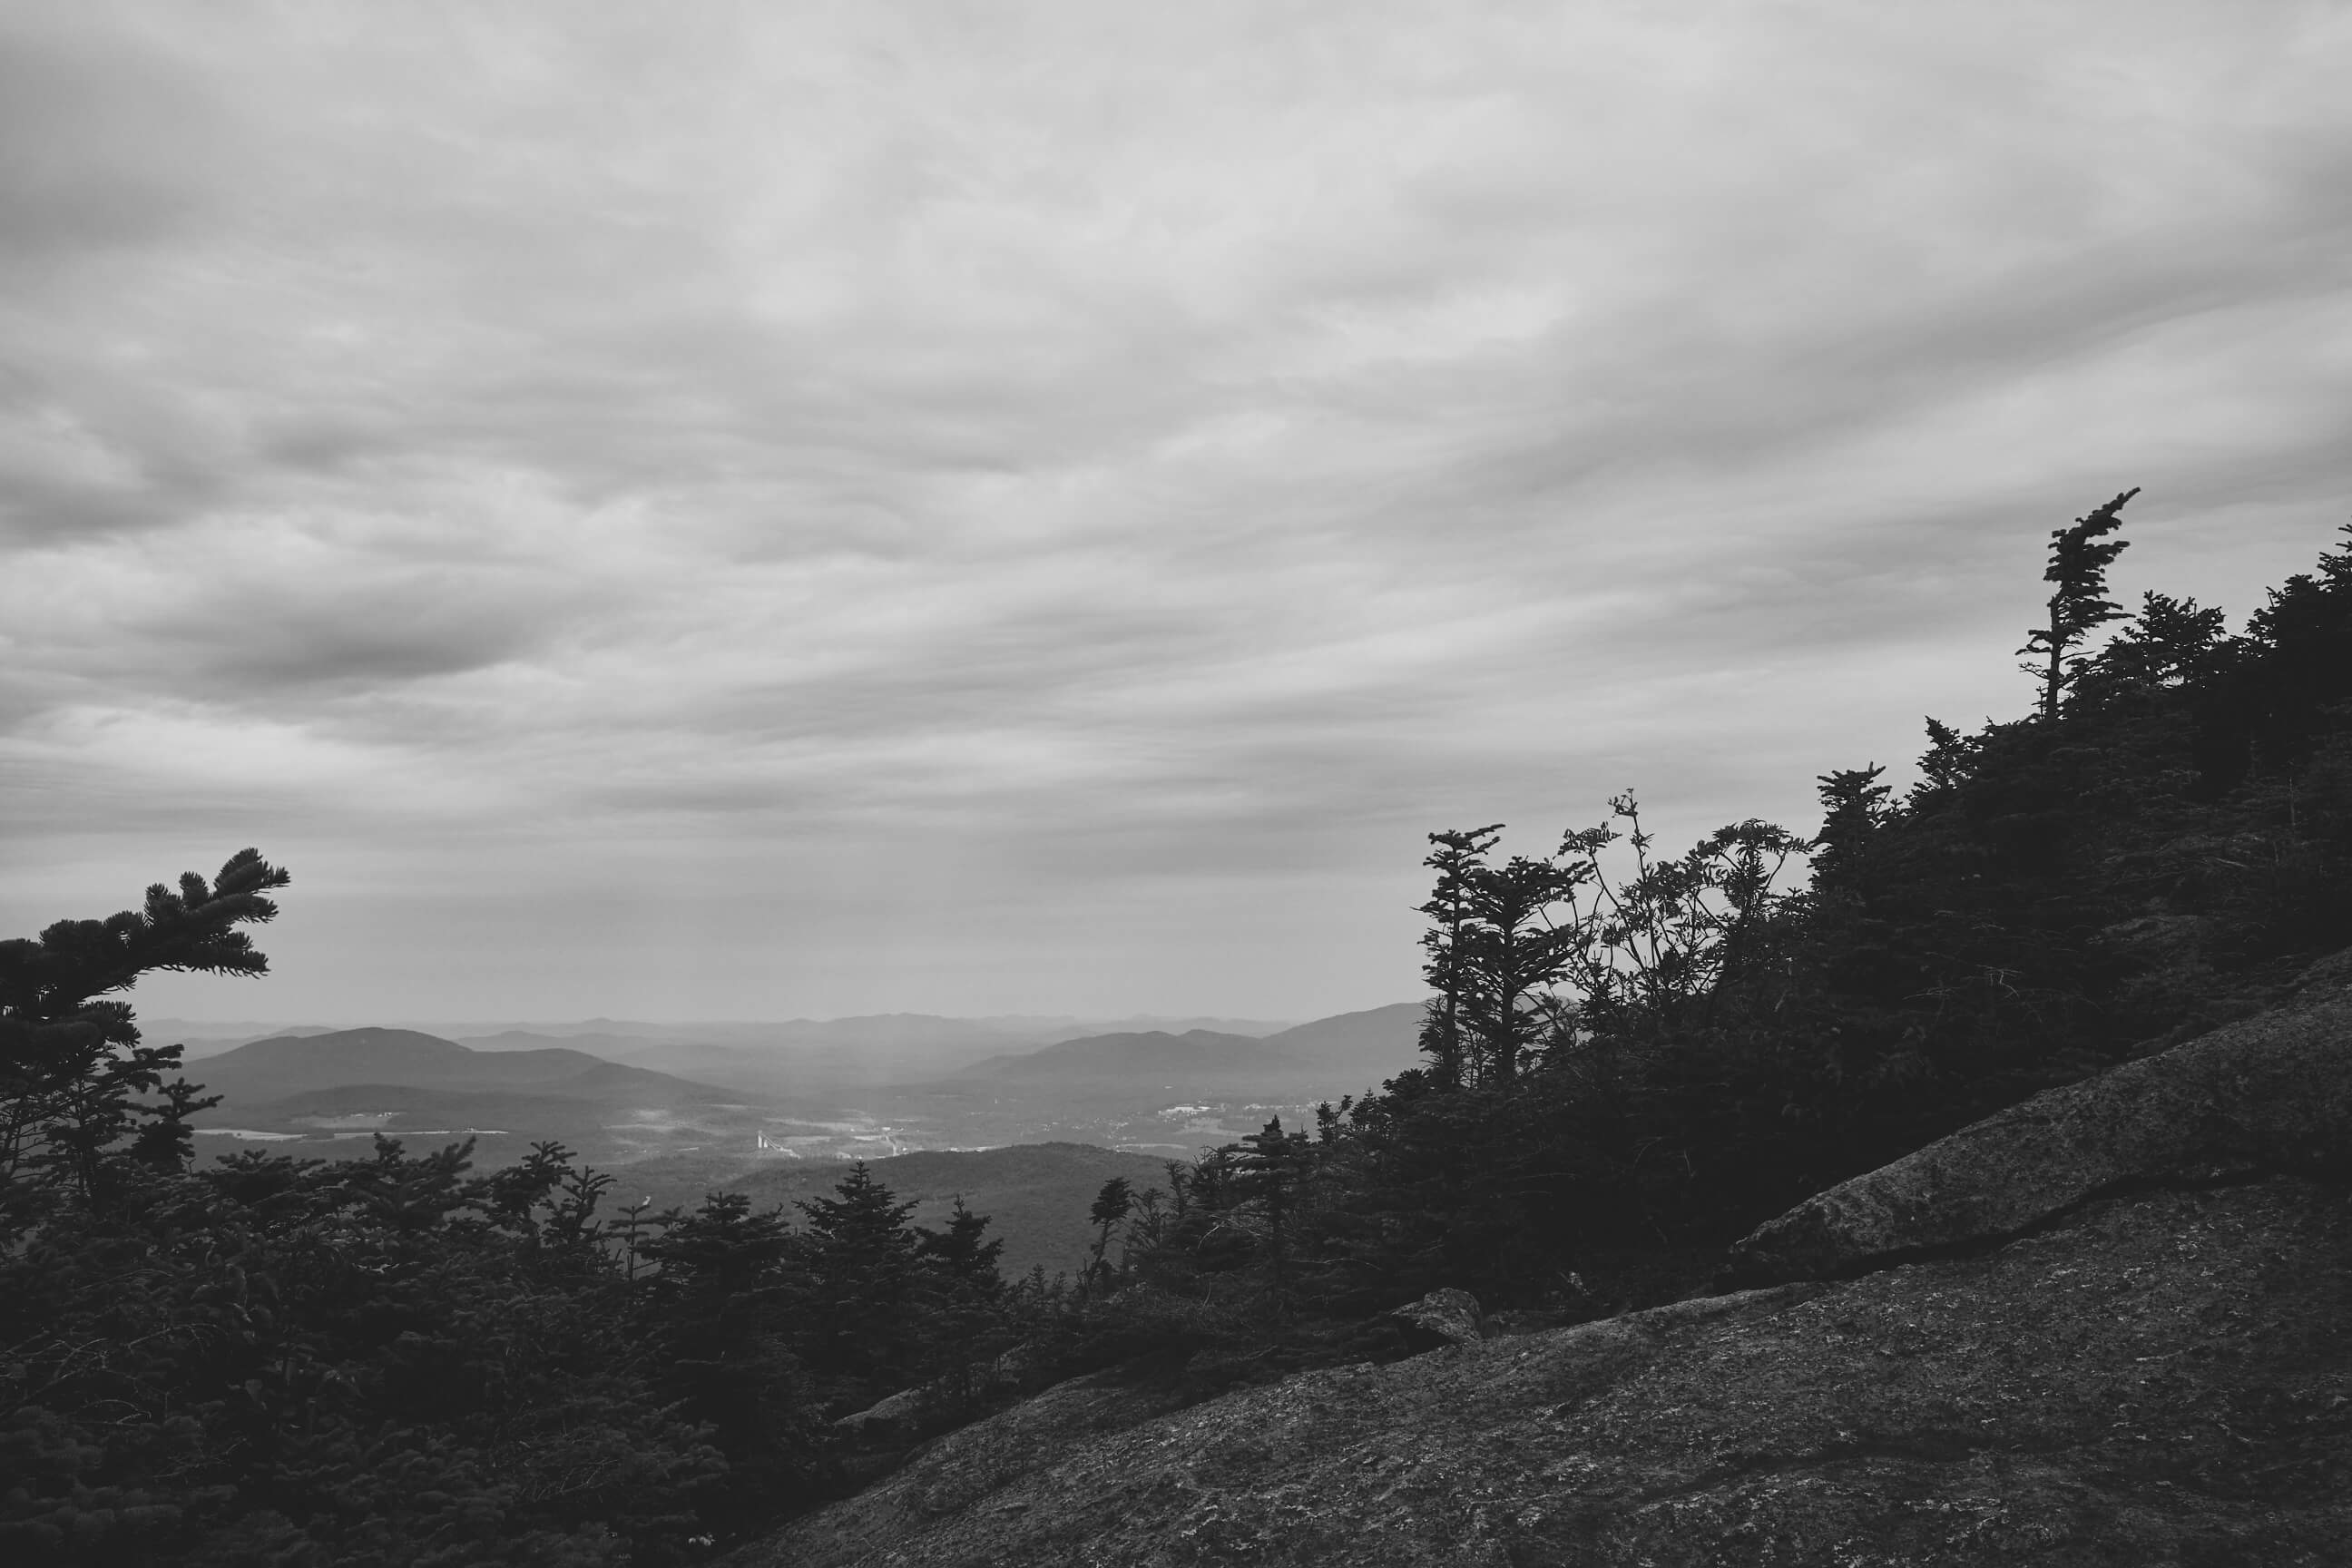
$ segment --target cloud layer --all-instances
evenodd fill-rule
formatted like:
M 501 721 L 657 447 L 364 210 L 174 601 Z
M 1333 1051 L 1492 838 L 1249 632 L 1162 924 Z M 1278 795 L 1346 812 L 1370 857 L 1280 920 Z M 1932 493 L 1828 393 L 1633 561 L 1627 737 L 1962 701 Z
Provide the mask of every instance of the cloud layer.
M 1676 835 L 1754 814 L 1806 825 L 1814 773 L 1913 752 L 1923 710 L 1963 720 L 2022 705 L 2006 655 L 2032 619 L 2045 533 L 2129 484 L 2143 486 L 2117 586 L 2186 589 L 2242 614 L 2343 517 L 2352 409 L 2352 24 L 2342 6 L 1113 5 L 575 7 L 159 6 L 74 0 L 0 20 L 0 808 L 16 925 L 124 902 L 145 881 L 256 842 L 297 870 L 270 989 L 279 1010 L 323 1016 L 1210 1010 L 1297 1017 L 1411 994 L 1422 833 L 1503 817 L 1538 845 L 1636 784 Z M 149 1006 L 250 1016 L 256 994 L 169 986 Z

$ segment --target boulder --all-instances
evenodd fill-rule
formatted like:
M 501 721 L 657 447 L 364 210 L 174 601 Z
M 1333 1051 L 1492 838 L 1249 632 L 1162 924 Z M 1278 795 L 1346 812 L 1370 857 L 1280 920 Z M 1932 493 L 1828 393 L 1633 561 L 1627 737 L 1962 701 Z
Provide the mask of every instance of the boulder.
M 869 1447 L 908 1441 L 914 1436 L 921 1417 L 921 1390 L 905 1390 L 884 1398 L 868 1408 L 837 1419 L 832 1424 L 835 1431 L 854 1443 Z
M 2339 953 L 2310 968 L 2284 1004 L 2158 1054 L 2125 1064 L 2092 1079 L 2046 1091 L 1874 1172 L 1822 1193 L 1751 1234 L 1733 1248 L 1726 1284 L 1752 1286 L 1792 1279 L 1846 1277 L 1899 1258 L 1969 1247 L 2023 1233 L 2095 1195 L 2140 1184 L 2225 1179 L 2260 1172 L 2340 1173 L 2352 1151 L 2352 953 Z
M 1417 1353 L 1447 1346 L 1475 1343 L 1486 1338 L 1481 1308 L 1475 1298 L 1466 1291 L 1449 1288 L 1433 1290 L 1415 1302 L 1391 1310 L 1383 1316 L 1396 1325 L 1404 1337 L 1409 1350 Z

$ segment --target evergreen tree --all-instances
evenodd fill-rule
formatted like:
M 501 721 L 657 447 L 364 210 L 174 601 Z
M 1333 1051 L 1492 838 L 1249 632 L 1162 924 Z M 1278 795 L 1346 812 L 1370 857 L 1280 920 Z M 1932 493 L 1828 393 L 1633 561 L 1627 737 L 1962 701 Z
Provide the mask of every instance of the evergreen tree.
M 289 884 L 288 874 L 249 848 L 228 859 L 211 884 L 194 871 L 183 875 L 176 890 L 158 882 L 148 889 L 143 908 L 97 920 L 56 921 L 35 940 L 0 941 L 0 1226 L 32 1195 L 25 1182 L 52 1171 L 67 1173 L 82 1197 L 97 1197 L 102 1155 L 139 1127 L 160 1118 L 162 1128 L 142 1154 L 149 1163 L 168 1163 L 189 1148 L 180 1128 L 197 1105 L 189 1088 L 173 1091 L 161 1110 L 139 1104 L 135 1097 L 158 1090 L 180 1064 L 180 1048 L 144 1047 L 129 1005 L 106 998 L 154 971 L 261 976 L 268 963 L 240 925 L 268 923 L 278 910 L 266 893 Z
M 918 1383 L 930 1371 L 929 1315 L 936 1300 L 935 1273 L 924 1264 L 921 1237 L 908 1221 L 917 1203 L 899 1200 L 858 1160 L 835 1189 L 835 1195 L 797 1202 L 806 1225 L 794 1237 L 793 1251 L 802 1284 L 800 1347 L 803 1360 L 828 1378 L 836 1402 L 867 1402 Z
M 1273 1294 L 1277 1311 L 1286 1310 L 1289 1279 L 1289 1231 L 1315 1159 L 1315 1151 L 1306 1132 L 1286 1132 L 1278 1117 L 1270 1120 L 1259 1132 L 1243 1138 L 1234 1155 L 1234 1189 L 1238 1196 L 1256 1204 L 1267 1225 L 1267 1249 Z
M 1982 746 L 1981 738 L 1964 735 L 1957 729 L 1929 715 L 1923 720 L 1929 744 L 1917 762 L 1922 782 L 1912 790 L 1908 804 L 1914 812 L 1935 802 L 1938 795 L 1957 789 L 1972 771 Z
M 1175 1220 L 1181 1221 L 1188 1215 L 1190 1197 L 1189 1190 L 1191 1171 L 1182 1161 L 1171 1160 L 1163 1163 L 1163 1168 L 1169 1179 L 1169 1193 Z
M 980 1376 L 980 1365 L 1013 1345 L 1011 1300 L 998 1265 L 1003 1241 L 982 1239 L 991 1220 L 971 1211 L 961 1194 L 956 1195 L 944 1231 L 917 1227 L 919 1259 L 940 1278 L 940 1285 L 927 1327 L 934 1349 L 926 1361 L 939 1368 L 939 1375 L 926 1388 L 925 1421 L 951 1426 L 982 1414 L 994 1382 Z
M 662 1391 L 687 1418 L 704 1426 L 727 1465 L 727 1475 L 698 1500 L 699 1512 L 720 1537 L 740 1537 L 780 1511 L 816 1500 L 831 1489 L 832 1479 L 819 1434 L 825 1382 L 803 1360 L 803 1290 L 794 1262 L 795 1238 L 780 1208 L 755 1210 L 742 1194 L 710 1194 L 694 1212 L 664 1215 L 660 1233 L 636 1248 L 657 1270 L 647 1284 L 646 1323 L 659 1349 Z
M 1479 1080 L 1507 1089 L 1517 1081 L 1524 1059 L 1559 1023 L 1549 989 L 1567 975 L 1587 934 L 1573 918 L 1555 924 L 1550 913 L 1576 892 L 1589 874 L 1586 868 L 1516 856 L 1501 867 L 1471 867 L 1464 875 L 1463 917 L 1449 942 L 1459 995 L 1459 1017 L 1467 1026 L 1467 1051 Z
M 999 1272 L 999 1258 L 1004 1245 L 1003 1239 L 981 1239 L 991 1220 L 971 1211 L 961 1194 L 955 1194 L 946 1230 L 935 1231 L 918 1226 L 919 1256 L 942 1268 L 952 1286 L 968 1290 L 987 1300 L 1001 1295 L 1005 1284 Z
M 2151 590 L 2143 595 L 2142 607 L 2127 627 L 2103 649 L 2084 677 L 2106 688 L 2176 688 L 2210 673 L 2225 639 L 2225 616 L 2221 608 L 2200 606 L 2193 597 L 2177 598 Z
M 1823 812 L 1823 825 L 1813 844 L 1813 868 L 1816 887 L 1849 886 L 1856 880 L 1859 864 L 1874 834 L 1889 817 L 1891 787 L 1878 782 L 1886 770 L 1874 763 L 1862 769 L 1838 770 L 1817 778 L 1818 793 Z
M 2106 598 L 2105 571 L 2127 546 L 2126 541 L 2105 539 L 2121 527 L 2120 510 L 2139 492 L 2136 488 L 2122 493 L 2067 528 L 2054 531 L 2044 580 L 2054 586 L 2048 603 L 2049 625 L 2029 631 L 2029 643 L 2018 652 L 2037 656 L 2037 661 L 2020 667 L 2042 682 L 2041 713 L 2044 720 L 2054 720 L 2081 664 L 2080 649 L 2086 637 L 2101 626 L 2124 617 L 2126 612 Z
M 1129 1181 L 1116 1175 L 1106 1182 L 1089 1207 L 1089 1221 L 1098 1229 L 1090 1255 L 1086 1282 L 1088 1289 L 1099 1290 L 1108 1287 L 1109 1271 L 1106 1258 L 1114 1229 L 1132 1212 L 1134 1199 Z
M 1472 830 L 1449 830 L 1427 836 L 1437 847 L 1423 863 L 1439 874 L 1430 900 L 1419 908 L 1431 923 L 1422 941 L 1426 956 L 1423 977 L 1435 994 L 1421 1033 L 1420 1050 L 1431 1059 L 1430 1070 L 1440 1084 L 1453 1088 L 1465 1080 L 1465 993 L 1470 984 L 1465 937 L 1473 919 L 1470 907 L 1472 881 L 1486 870 L 1485 857 L 1496 844 L 1502 824 Z
M 719 1301 L 749 1299 L 780 1282 L 792 1250 L 792 1234 L 780 1208 L 754 1212 L 748 1197 L 737 1193 L 711 1193 L 691 1214 L 674 1210 L 663 1217 L 661 1235 L 642 1244 L 641 1252 L 660 1268 L 660 1294 L 669 1297 L 699 1297 Z

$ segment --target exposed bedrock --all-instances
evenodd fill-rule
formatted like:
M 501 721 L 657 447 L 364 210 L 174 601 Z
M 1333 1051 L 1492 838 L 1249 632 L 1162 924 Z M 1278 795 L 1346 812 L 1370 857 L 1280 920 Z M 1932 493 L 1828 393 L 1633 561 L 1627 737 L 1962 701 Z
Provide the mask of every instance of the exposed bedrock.
M 735 1555 L 742 1565 L 1281 1564 L 1691 1565 L 2352 1565 L 2352 1204 L 2337 1173 L 2352 1112 L 2345 1058 L 2352 1048 L 2352 960 L 2321 964 L 2282 1008 L 2000 1115 L 1799 1208 L 1743 1244 L 1748 1274 L 1827 1273 L 1575 1327 L 1457 1344 L 1392 1364 L 1311 1373 L 1178 1411 L 1101 1378 L 1082 1380 L 930 1445 L 878 1485 Z

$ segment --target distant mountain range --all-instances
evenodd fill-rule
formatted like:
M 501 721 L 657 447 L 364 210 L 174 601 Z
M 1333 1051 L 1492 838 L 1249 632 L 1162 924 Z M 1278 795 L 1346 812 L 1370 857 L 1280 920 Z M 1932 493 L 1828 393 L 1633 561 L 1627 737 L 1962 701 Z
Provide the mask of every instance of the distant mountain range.
M 751 1147 L 761 1121 L 760 1108 L 743 1103 L 737 1091 L 606 1059 L 586 1051 L 562 1047 L 489 1053 L 412 1029 L 364 1028 L 264 1038 L 201 1060 L 190 1070 L 222 1103 L 194 1119 L 207 1150 L 233 1139 L 329 1145 L 314 1152 L 339 1155 L 352 1151 L 346 1142 L 377 1131 L 419 1144 L 475 1136 L 479 1163 L 491 1166 L 518 1156 L 535 1140 L 558 1140 L 586 1156 L 605 1162 L 709 1142 Z
M 697 1039 L 651 1039 L 593 1031 L 567 1037 L 509 1029 L 489 1036 L 462 1037 L 459 1043 L 481 1052 L 528 1053 L 556 1047 L 587 1051 L 610 1060 L 725 1086 L 743 1093 L 766 1096 L 824 1094 L 946 1071 L 1005 1047 L 1005 1038 L 992 1034 L 922 1031 L 901 1037 L 875 1031 L 859 1037 L 741 1044 Z
M 459 1041 L 412 1029 L 287 1030 L 192 1062 L 190 1075 L 224 1101 L 195 1119 L 205 1150 L 218 1152 L 242 1137 L 331 1156 L 359 1151 L 372 1131 L 431 1145 L 472 1135 L 484 1167 L 518 1158 L 533 1141 L 556 1139 L 600 1165 L 666 1155 L 796 1158 L 824 1164 L 841 1157 L 1062 1140 L 1182 1153 L 1255 1127 L 1272 1105 L 1295 1117 L 1302 1106 L 1370 1088 L 1412 1062 L 1422 1005 L 1403 1004 L 1315 1021 L 1261 1037 L 1220 1029 L 1119 1030 L 1008 1051 L 1003 1040 L 939 1026 L 954 1022 L 906 1015 L 873 1021 L 866 1044 L 790 1049 L 583 1032 L 564 1041 L 516 1029 Z
M 1332 1098 L 1370 1087 L 1412 1064 L 1424 1010 L 1420 1003 L 1405 1003 L 1322 1019 L 1260 1038 L 1211 1030 L 1118 1032 L 1064 1041 L 1030 1052 L 993 1056 L 965 1068 L 937 1087 L 1054 1092 L 1087 1098 L 1322 1094 Z
M 603 1017 L 571 1023 L 466 1023 L 404 1026 L 482 1050 L 499 1051 L 570 1047 L 635 1065 L 762 1093 L 809 1092 L 913 1080 L 949 1072 L 989 1055 L 1028 1049 L 1066 1039 L 1123 1030 L 1210 1030 L 1256 1037 L 1289 1027 L 1281 1022 L 1202 1016 L 1089 1020 L 1055 1016 L 954 1017 L 896 1012 L 831 1019 L 668 1024 Z M 257 1039 L 343 1033 L 330 1026 L 198 1022 L 157 1016 L 142 1026 L 150 1043 L 184 1045 L 187 1061 L 212 1059 Z
M 1177 1030 L 1202 1027 L 1260 1037 L 1292 1026 L 1286 1022 L 1187 1016 L 1088 1019 L 1069 1016 L 993 1016 L 971 1017 L 893 1012 L 823 1019 L 671 1023 L 597 1018 L 567 1024 L 518 1022 L 506 1027 L 557 1037 L 598 1034 L 646 1040 L 698 1039 L 715 1043 L 796 1045 L 860 1043 L 885 1045 L 956 1042 L 977 1037 L 1047 1042 L 1141 1026 Z M 458 1038 L 476 1031 L 459 1029 Z
M 288 1028 L 194 1061 L 190 1075 L 225 1102 L 196 1118 L 200 1155 L 261 1145 L 306 1157 L 362 1156 L 378 1131 L 421 1150 L 472 1137 L 478 1170 L 509 1163 L 537 1141 L 556 1140 L 619 1177 L 614 1206 L 651 1195 L 658 1207 L 695 1205 L 708 1191 L 743 1191 L 762 1205 L 828 1193 L 851 1156 L 864 1156 L 926 1225 L 940 1226 L 956 1194 L 994 1220 L 1009 1273 L 1077 1268 L 1087 1242 L 1087 1206 L 1105 1179 L 1123 1174 L 1138 1188 L 1166 1184 L 1162 1163 L 1255 1128 L 1270 1113 L 1370 1087 L 1413 1062 L 1423 1005 L 1412 1002 L 1331 1017 L 1256 1037 L 1234 1028 L 1116 1029 L 1029 1046 L 956 1021 L 902 1015 L 857 1021 L 856 1037 L 802 1036 L 798 1043 L 649 1038 L 615 1027 L 560 1037 L 511 1029 L 458 1040 L 405 1028 Z
M 937 1013 L 859 1013 L 850 1018 L 782 1018 L 778 1020 L 721 1020 L 718 1023 L 654 1023 L 637 1018 L 585 1018 L 566 1023 L 529 1023 L 525 1020 L 449 1020 L 396 1025 L 448 1040 L 519 1039 L 574 1044 L 593 1038 L 610 1049 L 683 1044 L 773 1048 L 875 1047 L 895 1052 L 908 1048 L 994 1044 L 998 1050 L 1121 1030 L 1216 1030 L 1230 1035 L 1272 1036 L 1292 1025 L 1265 1018 L 1078 1018 L 1015 1013 L 982 1018 L 944 1018 Z M 141 1021 L 149 1044 L 184 1044 L 191 1060 L 284 1035 L 339 1035 L 342 1025 L 263 1023 L 157 1017 Z

